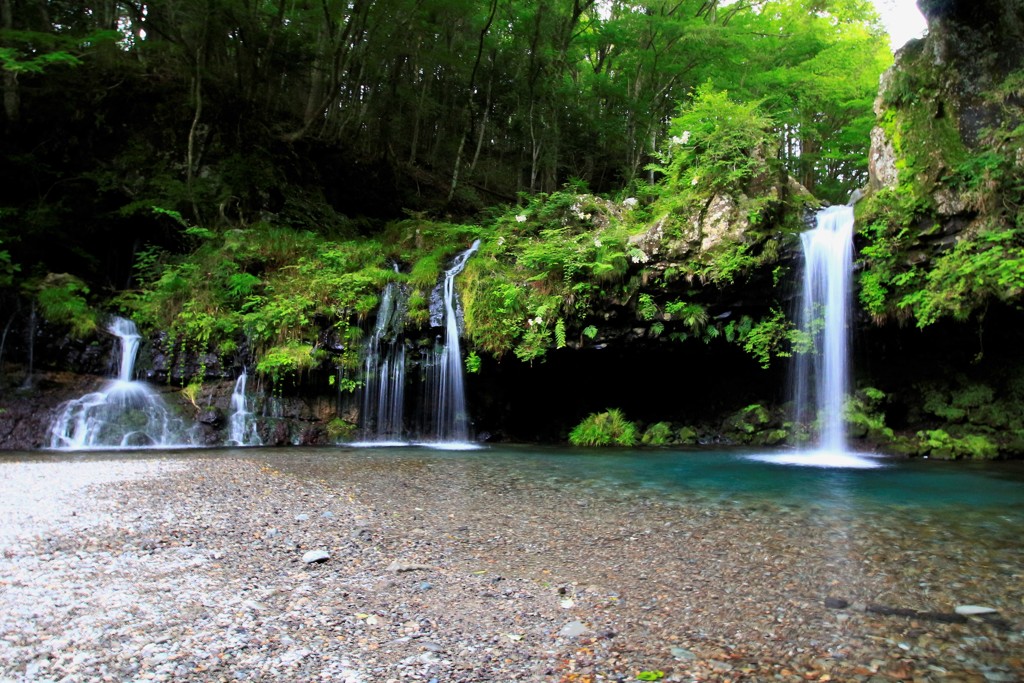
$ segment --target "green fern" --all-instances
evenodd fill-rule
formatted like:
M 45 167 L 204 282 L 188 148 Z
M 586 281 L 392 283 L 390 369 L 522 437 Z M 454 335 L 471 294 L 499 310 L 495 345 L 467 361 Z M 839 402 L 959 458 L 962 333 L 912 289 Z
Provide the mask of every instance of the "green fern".
M 591 414 L 570 431 L 569 440 L 573 445 L 589 447 L 614 445 L 628 447 L 634 446 L 637 440 L 637 426 L 626 418 L 619 409 L 609 409 L 605 412 Z

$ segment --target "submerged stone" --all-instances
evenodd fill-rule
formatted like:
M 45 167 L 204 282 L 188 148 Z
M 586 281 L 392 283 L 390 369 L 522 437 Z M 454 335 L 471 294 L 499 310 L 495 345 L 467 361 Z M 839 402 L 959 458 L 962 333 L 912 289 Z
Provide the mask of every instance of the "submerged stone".
M 998 613 L 997 609 L 985 606 L 973 605 L 961 605 L 955 607 L 955 613 L 964 616 L 972 616 Z
M 559 634 L 561 637 L 574 638 L 579 637 L 590 632 L 589 628 L 579 621 L 571 621 L 566 624 L 560 629 Z

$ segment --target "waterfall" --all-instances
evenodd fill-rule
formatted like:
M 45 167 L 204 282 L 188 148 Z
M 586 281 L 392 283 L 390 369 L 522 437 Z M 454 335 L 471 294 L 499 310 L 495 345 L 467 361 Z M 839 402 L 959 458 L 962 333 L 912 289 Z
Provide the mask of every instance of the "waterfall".
M 160 395 L 147 384 L 132 379 L 135 361 L 141 338 L 133 322 L 122 318 L 114 318 L 107 330 L 118 339 L 120 356 L 116 378 L 107 381 L 101 389 L 65 403 L 50 429 L 50 447 L 70 450 L 145 447 L 179 447 L 188 445 L 183 420 L 171 414 Z
M 442 343 L 435 345 L 434 357 L 428 372 L 428 405 L 432 406 L 433 437 L 437 441 L 449 443 L 466 443 L 470 440 L 463 382 L 463 369 L 459 336 L 459 318 L 454 287 L 455 277 L 463 270 L 468 259 L 480 247 L 477 239 L 470 248 L 458 255 L 445 273 L 442 283 L 435 291 L 431 307 L 431 326 L 443 326 L 445 331 Z M 436 306 L 434 300 L 441 305 Z
M 403 437 L 405 372 L 405 341 L 403 335 L 406 310 L 407 294 L 397 282 L 389 282 L 383 292 L 373 332 L 366 345 L 364 353 L 364 384 L 360 417 L 362 439 L 373 442 L 399 442 Z
M 247 409 L 245 392 L 247 380 L 247 374 L 244 369 L 236 381 L 231 398 L 232 413 L 229 420 L 229 431 L 227 445 L 244 446 L 259 446 L 263 445 L 262 441 L 257 432 L 255 418 L 252 412 Z
M 797 425 L 818 419 L 819 427 L 818 443 L 812 451 L 793 454 L 753 455 L 751 459 L 776 463 L 823 467 L 871 468 L 880 466 L 880 462 L 848 452 L 844 425 L 844 405 L 849 388 L 849 345 L 851 317 L 854 210 L 852 205 L 830 207 L 817 213 L 815 228 L 801 235 L 803 259 L 802 292 L 797 316 L 799 328 L 811 341 L 811 351 L 797 355 L 794 372 L 794 400 Z
M 848 352 L 849 340 L 854 214 L 853 206 L 834 206 L 820 211 L 817 216 L 817 227 L 801 235 L 804 263 L 801 306 L 798 319 L 799 328 L 810 336 L 813 344 L 813 352 L 799 355 L 796 366 L 796 401 L 798 423 L 817 417 L 820 425 L 818 449 L 830 453 L 845 453 L 847 448 L 843 417 L 844 405 L 849 386 Z
M 107 329 L 120 341 L 120 358 L 116 380 L 123 382 L 131 382 L 135 363 L 140 345 L 141 338 L 134 323 L 126 318 L 115 317 Z

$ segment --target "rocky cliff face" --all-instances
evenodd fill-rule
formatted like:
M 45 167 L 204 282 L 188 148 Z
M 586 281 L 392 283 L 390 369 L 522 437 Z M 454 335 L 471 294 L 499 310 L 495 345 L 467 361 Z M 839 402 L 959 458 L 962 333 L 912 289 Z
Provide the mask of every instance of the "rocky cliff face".
M 927 37 L 910 43 L 897 54 L 894 66 L 883 76 L 875 109 L 880 124 L 872 131 L 871 164 L 871 187 L 874 191 L 906 185 L 922 200 L 931 199 L 931 207 L 941 219 L 986 212 L 984 192 L 963 182 L 971 156 L 1009 154 L 1018 174 L 1024 166 L 1021 148 L 1008 149 L 1009 138 L 1021 122 L 1021 108 L 1024 103 L 1024 49 L 1024 9 L 1017 0 L 920 0 L 919 5 L 929 22 Z
M 1019 454 L 1024 448 L 1024 369 L 1020 360 L 1021 303 L 1024 298 L 1024 54 L 1024 6 L 1017 0 L 918 0 L 930 26 L 925 38 L 910 43 L 897 54 L 894 66 L 883 76 L 876 105 L 878 124 L 872 132 L 870 189 L 858 212 L 861 270 L 859 278 L 861 303 L 876 325 L 866 325 L 861 336 L 869 380 L 890 389 L 892 422 L 905 430 L 907 452 L 945 457 Z

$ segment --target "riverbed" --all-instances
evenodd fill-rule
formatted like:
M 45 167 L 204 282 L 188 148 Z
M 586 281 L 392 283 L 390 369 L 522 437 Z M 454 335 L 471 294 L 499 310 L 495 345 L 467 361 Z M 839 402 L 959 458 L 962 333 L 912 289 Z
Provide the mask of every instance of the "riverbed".
M 592 454 L 512 448 L 453 453 L 410 449 L 256 449 L 78 454 L 21 453 L 0 458 L 0 681 L 164 680 L 468 681 L 1015 681 L 1024 680 L 1024 550 L 1018 538 L 1024 515 L 1024 475 L 1014 466 L 983 468 L 936 463 L 858 472 L 750 465 L 735 454 L 665 452 Z M 329 557 L 308 562 L 316 550 Z

